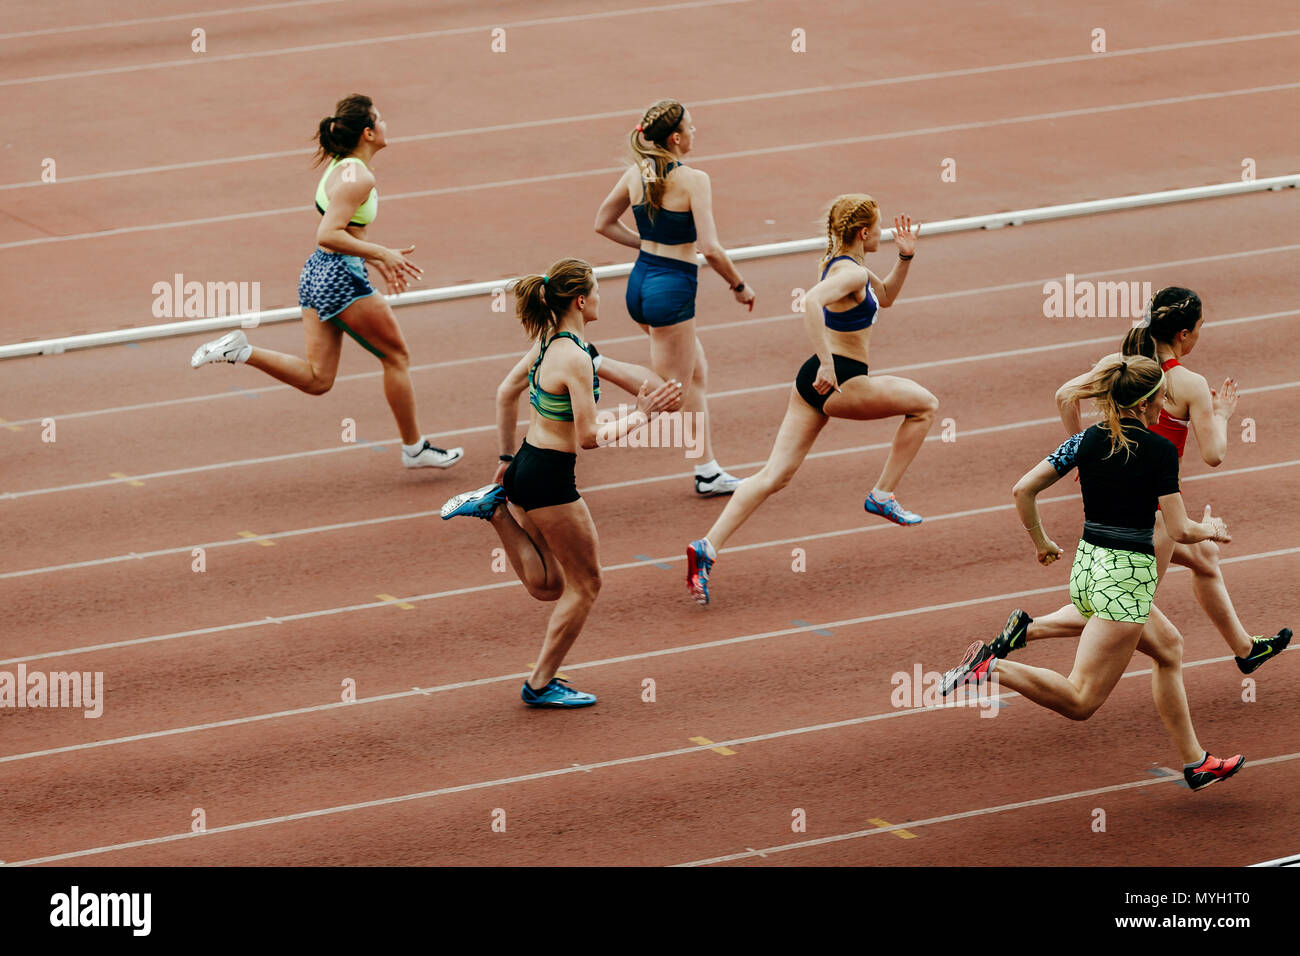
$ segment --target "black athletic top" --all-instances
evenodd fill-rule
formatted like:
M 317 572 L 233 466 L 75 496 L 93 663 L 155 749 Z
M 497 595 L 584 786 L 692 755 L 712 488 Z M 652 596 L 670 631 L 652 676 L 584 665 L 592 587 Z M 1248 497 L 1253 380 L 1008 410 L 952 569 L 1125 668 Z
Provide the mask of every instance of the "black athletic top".
M 1099 546 L 1154 555 L 1152 534 L 1159 497 L 1179 492 L 1179 461 L 1176 447 L 1165 438 L 1150 431 L 1139 421 L 1127 417 L 1121 423 L 1125 435 L 1136 442 L 1136 447 L 1111 453 L 1111 433 L 1100 423 L 1067 439 L 1047 459 L 1061 476 L 1078 466 L 1085 513 L 1083 540 Z

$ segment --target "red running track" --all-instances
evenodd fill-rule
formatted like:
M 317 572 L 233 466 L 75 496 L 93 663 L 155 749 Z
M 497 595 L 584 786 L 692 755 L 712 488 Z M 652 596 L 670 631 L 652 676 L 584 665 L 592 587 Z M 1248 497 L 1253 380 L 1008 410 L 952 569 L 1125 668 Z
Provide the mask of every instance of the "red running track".
M 1017 697 L 964 709 L 897 706 L 895 675 L 941 670 L 1018 603 L 1037 613 L 1064 603 L 1066 569 L 1039 569 L 1010 511 L 1010 483 L 1060 440 L 1051 392 L 1121 337 L 1125 319 L 1045 319 L 1042 283 L 1065 276 L 1194 286 L 1207 304 L 1207 329 L 1192 363 L 1215 383 L 1232 373 L 1245 388 L 1224 466 L 1184 463 L 1184 493 L 1192 510 L 1210 501 L 1232 526 L 1224 571 L 1246 626 L 1261 633 L 1291 622 L 1300 554 L 1297 376 L 1280 345 L 1295 331 L 1296 195 L 1266 194 L 926 241 L 901 301 L 881 318 L 871 365 L 916 378 L 939 396 L 953 442 L 932 434 L 900 492 L 928 523 L 905 530 L 865 518 L 859 502 L 881 463 L 894 423 L 831 423 L 792 485 L 753 516 L 718 562 L 713 607 L 696 608 L 681 585 L 683 543 L 706 530 L 722 503 L 694 500 L 679 452 L 621 449 L 583 455 L 578 479 L 599 526 L 606 587 L 565 671 L 602 697 L 596 709 L 574 714 L 526 711 L 516 698 L 548 612 L 493 566 L 487 528 L 433 517 L 447 495 L 488 479 L 495 451 L 490 393 L 524 345 L 512 320 L 477 300 L 403 310 L 425 430 L 467 449 L 466 463 L 447 475 L 402 472 L 373 362 L 350 349 L 334 391 L 312 402 L 246 369 L 187 369 L 197 337 L 7 362 L 0 383 L 4 468 L 1 579 L 9 610 L 0 667 L 104 672 L 104 714 L 5 709 L 0 778 L 15 819 L 0 845 L 3 860 L 112 864 L 540 863 L 562 848 L 569 860 L 608 864 L 1184 864 L 1203 861 L 1182 834 L 1195 825 L 1232 866 L 1292 853 L 1299 741 L 1286 687 L 1300 666 L 1287 655 L 1257 673 L 1253 701 L 1178 570 L 1158 597 L 1186 638 L 1188 696 L 1204 743 L 1250 761 L 1233 782 L 1192 796 L 1166 771 L 1176 759 L 1153 710 L 1142 658 L 1092 721 L 1076 726 Z M 222 16 L 208 27 L 209 60 L 157 67 L 189 55 L 184 21 L 6 39 L 1 80 L 17 100 L 16 146 L 1 162 L 0 256 L 33 307 L 10 319 L 8 341 L 151 322 L 149 287 L 172 274 L 263 282 L 263 307 L 289 304 L 311 219 L 301 129 L 339 94 L 337 77 L 312 70 L 329 52 L 286 49 L 435 30 L 441 35 L 352 45 L 356 85 L 374 91 L 398 140 L 380 160 L 381 241 L 419 241 L 429 285 L 538 269 L 562 253 L 620 262 L 619 251 L 589 231 L 590 214 L 616 174 L 620 137 L 663 69 L 648 53 L 674 37 L 694 66 L 670 85 L 694 110 L 727 244 L 807 236 L 833 193 L 868 188 L 892 212 L 937 218 L 1232 179 L 1251 155 L 1261 177 L 1300 169 L 1300 138 L 1285 125 L 1300 21 L 1280 3 L 1254 39 L 1212 7 L 1177 24 L 1116 2 L 1047 20 L 1008 9 L 995 25 L 952 3 L 947 37 L 893 14 L 873 22 L 870 58 L 853 31 L 833 29 L 835 6 L 756 1 L 622 14 L 589 2 L 507 12 L 508 54 L 493 56 L 472 12 L 434 17 L 387 2 L 356 20 L 332 5 Z M 815 256 L 745 263 L 759 308 L 741 313 L 705 272 L 699 304 L 719 459 L 745 474 L 764 460 L 806 345 L 789 302 L 814 279 Z M 608 354 L 645 362 L 645 340 L 622 312 L 620 282 L 607 282 L 595 340 Z M 1057 541 L 1070 547 L 1082 519 L 1074 487 L 1061 483 L 1043 511 Z M 132 103 L 149 137 L 115 137 L 105 102 Z M 290 324 L 256 331 L 257 343 L 297 351 L 302 333 Z M 1068 668 L 1073 644 L 1031 648 L 1033 662 Z M 1112 56 L 1080 58 L 1096 25 L 1107 28 Z M 57 157 L 60 183 L 34 187 L 44 155 Z M 54 27 L 34 8 L 10 32 Z M 245 130 L 250 97 L 266 111 L 255 135 Z M 792 28 L 807 29 L 809 54 L 789 53 Z M 939 181 L 942 158 L 957 159 L 958 182 Z M 430 59 L 439 64 L 439 96 L 428 96 Z M 368 445 L 340 441 L 344 417 Z M 136 3 L 130 18 L 166 12 Z M 209 832 L 190 832 L 199 807 Z

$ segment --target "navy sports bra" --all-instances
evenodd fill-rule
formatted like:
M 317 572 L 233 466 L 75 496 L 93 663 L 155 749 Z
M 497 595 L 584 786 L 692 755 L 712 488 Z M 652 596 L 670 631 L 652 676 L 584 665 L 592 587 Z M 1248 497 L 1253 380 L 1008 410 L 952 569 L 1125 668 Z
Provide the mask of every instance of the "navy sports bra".
M 693 214 L 690 210 L 684 211 L 677 211 L 660 208 L 651 221 L 647 202 L 643 202 L 632 207 L 637 226 L 639 237 L 643 240 L 655 242 L 666 245 L 676 245 L 696 242 L 697 237 Z M 665 176 L 682 163 L 678 162 L 671 162 L 665 171 Z
M 842 332 L 854 332 L 870 327 L 874 322 L 879 307 L 873 291 L 869 280 L 865 288 L 865 297 L 863 301 L 844 311 L 832 311 L 823 307 L 824 324 L 830 329 Z M 822 270 L 821 277 L 824 280 L 827 273 L 834 262 L 844 259 L 852 259 L 852 256 L 838 256 L 831 259 Z

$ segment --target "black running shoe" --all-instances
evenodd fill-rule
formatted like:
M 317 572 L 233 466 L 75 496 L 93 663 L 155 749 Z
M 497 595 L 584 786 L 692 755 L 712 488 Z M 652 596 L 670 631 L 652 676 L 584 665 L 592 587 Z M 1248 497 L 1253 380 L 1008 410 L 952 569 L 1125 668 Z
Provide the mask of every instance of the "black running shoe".
M 1237 755 L 1224 760 L 1212 756 L 1207 753 L 1202 762 L 1193 768 L 1185 768 L 1184 777 L 1190 789 L 1194 791 L 1202 789 L 1214 783 L 1232 776 L 1241 769 L 1245 762 L 1244 756 Z
M 1011 613 L 998 637 L 993 640 L 990 645 L 995 655 L 999 658 L 1005 658 L 1009 652 L 1024 648 L 1027 643 L 1027 628 L 1033 619 L 1023 609 L 1015 609 Z
M 1235 657 L 1236 664 L 1243 674 L 1250 674 L 1268 660 L 1280 653 L 1287 647 L 1293 632 L 1287 628 L 1283 628 L 1275 635 L 1268 638 L 1254 636 L 1252 652 L 1246 658 Z

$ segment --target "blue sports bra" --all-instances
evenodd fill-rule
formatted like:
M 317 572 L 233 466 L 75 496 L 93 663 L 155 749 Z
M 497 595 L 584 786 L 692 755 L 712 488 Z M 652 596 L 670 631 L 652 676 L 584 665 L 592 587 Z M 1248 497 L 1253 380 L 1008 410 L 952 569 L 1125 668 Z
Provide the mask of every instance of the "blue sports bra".
M 697 236 L 693 215 L 690 210 L 684 211 L 677 211 L 661 208 L 656 212 L 652 222 L 647 202 L 643 202 L 633 206 L 633 212 L 637 225 L 639 237 L 643 240 L 655 242 L 666 245 L 676 245 L 696 242 Z M 682 163 L 678 162 L 671 162 L 665 171 L 665 176 Z
M 863 301 L 844 311 L 832 311 L 823 307 L 824 324 L 830 329 L 842 332 L 854 332 L 870 327 L 874 322 L 879 307 L 869 280 L 865 288 L 865 297 Z M 838 256 L 831 259 L 822 270 L 821 277 L 823 281 L 832 264 L 842 259 L 853 259 L 849 256 Z

